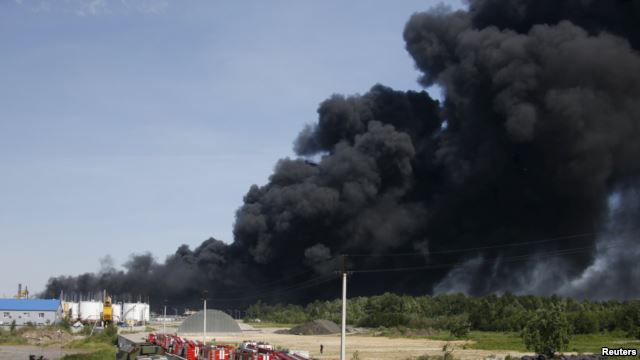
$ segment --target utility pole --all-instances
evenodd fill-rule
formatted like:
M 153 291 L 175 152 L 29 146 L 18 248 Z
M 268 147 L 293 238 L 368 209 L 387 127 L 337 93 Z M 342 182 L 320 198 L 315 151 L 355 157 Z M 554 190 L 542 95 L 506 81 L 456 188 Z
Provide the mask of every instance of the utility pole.
M 347 282 L 346 259 L 346 255 L 342 255 L 342 268 L 341 272 L 342 280 L 342 308 L 341 331 L 341 345 L 340 360 L 346 360 L 346 300 Z
M 204 290 L 203 295 L 204 306 L 203 319 L 203 344 L 206 344 L 206 335 L 207 329 L 206 325 L 207 319 L 207 295 L 208 291 L 206 290 Z
M 166 325 L 167 317 L 166 312 L 167 304 L 167 299 L 164 299 L 164 305 L 163 322 L 163 334 L 166 334 Z

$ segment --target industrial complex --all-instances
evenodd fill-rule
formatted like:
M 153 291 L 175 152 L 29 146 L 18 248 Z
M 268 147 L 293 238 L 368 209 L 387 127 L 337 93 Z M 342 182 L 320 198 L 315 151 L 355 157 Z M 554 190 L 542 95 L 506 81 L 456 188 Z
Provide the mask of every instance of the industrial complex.
M 61 295 L 60 299 L 38 299 L 30 298 L 27 287 L 23 290 L 21 283 L 14 298 L 0 299 L 0 325 L 9 325 L 13 324 L 17 326 L 30 325 L 45 325 L 54 324 L 65 318 L 72 323 L 78 322 L 85 323 L 121 324 L 132 325 L 143 324 L 150 321 L 150 307 L 148 303 L 142 302 L 115 302 L 103 292 L 101 300 L 91 299 L 86 299 L 79 301 L 71 301 L 66 299 Z
M 141 302 L 130 303 L 126 302 L 113 303 L 108 296 L 104 301 L 91 300 L 87 300 L 75 302 L 71 301 L 62 301 L 63 312 L 65 317 L 72 321 L 79 321 L 85 323 L 90 323 L 99 321 L 112 322 L 117 324 L 124 323 L 131 325 L 150 321 L 150 309 L 149 304 Z

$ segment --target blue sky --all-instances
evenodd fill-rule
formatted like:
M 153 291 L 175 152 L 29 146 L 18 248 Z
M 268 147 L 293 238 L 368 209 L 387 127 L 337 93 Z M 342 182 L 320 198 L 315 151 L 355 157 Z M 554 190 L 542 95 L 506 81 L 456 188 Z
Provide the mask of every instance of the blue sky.
M 438 1 L 271 1 L 139 0 L 0 0 L 0 189 L 0 296 L 13 294 L 20 282 L 39 292 L 50 276 L 99 270 L 99 259 L 108 254 L 120 265 L 132 253 L 152 252 L 160 261 L 183 243 L 195 246 L 210 236 L 231 242 L 234 214 L 251 184 L 265 184 L 277 159 L 292 155 L 292 141 L 305 124 L 314 122 L 318 103 L 334 93 L 364 93 L 377 82 L 399 89 L 421 89 L 416 82 L 418 74 L 404 48 L 401 31 L 410 14 L 433 7 Z

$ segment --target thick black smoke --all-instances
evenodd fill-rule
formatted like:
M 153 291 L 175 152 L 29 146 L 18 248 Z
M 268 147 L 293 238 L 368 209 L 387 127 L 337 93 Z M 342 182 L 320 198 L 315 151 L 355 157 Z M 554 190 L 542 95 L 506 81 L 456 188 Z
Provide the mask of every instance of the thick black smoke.
M 455 227 L 462 218 L 475 238 L 458 246 L 483 245 L 506 241 L 526 241 L 602 230 L 607 211 L 607 197 L 615 186 L 638 173 L 640 150 L 640 104 L 635 100 L 640 94 L 640 60 L 636 48 L 640 10 L 638 1 L 487 1 L 471 1 L 469 12 L 448 13 L 442 9 L 413 16 L 404 32 L 407 48 L 424 74 L 422 84 L 437 83 L 445 89 L 444 111 L 449 125 L 443 137 L 443 146 L 436 153 L 443 165 L 443 172 L 451 176 L 443 203 L 452 210 L 440 218 L 439 225 Z M 464 266 L 451 272 L 435 290 L 462 290 L 473 293 L 510 289 L 550 293 L 558 291 L 557 281 L 531 285 L 541 278 L 539 261 L 525 261 L 508 264 L 485 259 L 509 257 L 513 253 L 500 250 L 480 253 L 465 259 Z M 586 252 L 545 262 L 547 272 L 566 282 L 581 274 L 595 254 Z M 545 243 L 527 251 L 547 252 L 595 244 L 581 237 Z M 627 285 L 621 281 L 611 287 L 621 289 L 608 296 L 628 296 Z M 589 297 L 595 289 L 584 289 L 571 293 Z M 432 237 L 434 241 L 450 241 L 443 237 Z
M 626 281 L 640 281 L 640 269 L 618 246 L 638 246 L 630 232 L 638 218 L 636 188 L 640 165 L 640 0 L 474 0 L 467 11 L 452 12 L 442 7 L 412 16 L 403 32 L 407 48 L 423 75 L 419 81 L 426 86 L 437 84 L 443 89 L 444 103 L 432 100 L 426 92 L 401 92 L 377 84 L 364 96 L 333 96 L 320 105 L 318 122 L 305 128 L 294 143 L 299 158 L 279 160 L 267 185 L 251 187 L 237 213 L 233 242 L 228 245 L 212 238 L 193 250 L 184 245 L 161 265 L 147 255 L 133 257 L 122 272 L 111 269 L 100 273 L 51 279 L 45 293 L 53 296 L 61 289 L 79 294 L 103 287 L 114 293 L 138 293 L 175 302 L 196 302 L 204 288 L 220 307 L 250 303 L 258 300 L 300 301 L 334 297 L 340 290 L 332 274 L 340 265 L 339 254 L 351 254 L 347 263 L 354 271 L 399 268 L 420 268 L 401 272 L 355 273 L 350 286 L 351 295 L 396 291 L 410 293 L 462 291 L 475 295 L 504 290 L 604 298 L 639 296 L 637 291 L 630 291 Z M 612 203 L 612 195 L 627 199 Z M 605 277 L 609 282 L 604 292 L 601 287 Z

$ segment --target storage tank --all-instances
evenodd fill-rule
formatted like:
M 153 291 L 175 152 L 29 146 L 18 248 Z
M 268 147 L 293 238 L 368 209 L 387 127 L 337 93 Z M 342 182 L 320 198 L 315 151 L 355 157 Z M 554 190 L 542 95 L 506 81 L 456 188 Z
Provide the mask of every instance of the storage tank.
M 145 303 L 144 306 L 143 320 L 146 322 L 149 322 L 150 320 L 150 305 Z
M 69 305 L 69 317 L 71 321 L 77 321 L 79 318 L 79 303 L 75 302 L 70 302 Z
M 101 302 L 93 301 L 81 301 L 79 304 L 79 312 L 80 320 L 86 322 L 92 322 L 100 320 L 103 304 Z
M 122 310 L 122 318 L 125 322 L 129 323 L 134 322 L 132 323 L 137 323 L 142 321 L 142 315 L 140 303 L 124 303 Z
M 122 316 L 122 305 L 120 304 L 113 304 L 112 306 L 112 310 L 113 322 L 117 323 L 121 322 Z
M 138 316 L 137 318 L 139 322 L 148 322 L 148 316 L 149 308 L 148 304 L 139 302 L 137 303 L 136 304 L 136 311 L 138 312 Z
M 66 301 L 63 301 L 62 304 L 63 316 L 69 318 L 70 314 L 69 315 L 70 307 L 70 303 Z

